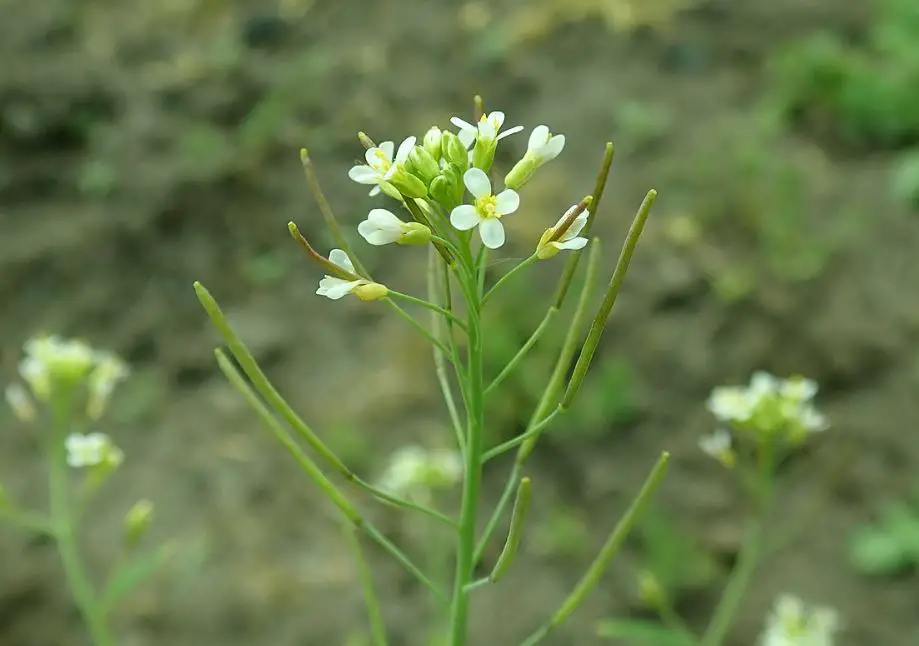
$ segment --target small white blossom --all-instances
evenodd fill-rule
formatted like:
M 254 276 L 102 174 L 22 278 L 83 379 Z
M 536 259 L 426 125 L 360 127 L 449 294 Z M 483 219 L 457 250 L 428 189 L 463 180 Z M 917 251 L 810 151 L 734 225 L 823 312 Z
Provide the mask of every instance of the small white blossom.
M 368 281 L 358 278 L 351 280 L 325 275 L 320 281 L 316 294 L 327 297 L 332 300 L 338 300 L 351 293 L 353 290 L 361 285 L 368 284 Z M 347 253 L 340 249 L 333 249 L 329 255 L 329 260 L 335 265 L 339 267 L 349 274 L 356 276 L 356 271 L 354 266 Z
M 25 356 L 19 364 L 20 375 L 30 387 L 37 399 L 44 400 L 49 398 L 55 382 L 76 383 L 87 376 L 97 363 L 97 356 L 92 347 L 82 341 L 66 339 L 53 335 L 30 339 L 24 345 Z
M 471 144 L 479 139 L 488 141 L 499 140 L 523 130 L 523 126 L 515 126 L 501 132 L 505 119 L 505 113 L 498 111 L 494 111 L 486 115 L 482 115 L 477 125 L 473 125 L 458 117 L 451 117 L 451 123 L 459 128 L 458 136 L 463 145 L 468 148 Z
M 84 468 L 107 464 L 111 466 L 118 466 L 123 460 L 123 453 L 112 442 L 109 437 L 104 434 L 98 432 L 87 434 L 73 433 L 67 437 L 65 442 L 68 465 L 74 468 Z
M 505 241 L 504 227 L 500 220 L 502 216 L 515 212 L 519 206 L 519 196 L 514 190 L 506 189 L 497 195 L 492 194 L 491 183 L 486 173 L 479 168 L 471 168 L 464 173 L 464 184 L 475 199 L 474 205 L 465 204 L 455 207 L 451 213 L 450 222 L 457 230 L 465 231 L 479 226 L 479 234 L 484 245 L 491 249 L 501 248 Z
M 753 398 L 757 400 L 766 397 L 778 394 L 783 390 L 783 381 L 776 377 L 764 371 L 756 371 L 752 375 L 748 389 L 748 391 Z
M 430 240 L 431 232 L 427 226 L 417 222 L 406 223 L 391 212 L 385 209 L 374 209 L 369 212 L 367 219 L 358 224 L 358 232 L 369 244 L 377 246 L 394 243 L 407 244 L 422 244 Z
M 706 408 L 721 422 L 746 422 L 752 415 L 758 399 L 746 388 L 733 386 L 719 386 L 714 389 L 706 403 Z
M 94 419 L 98 419 L 102 414 L 115 386 L 130 375 L 130 367 L 115 354 L 104 352 L 96 352 L 97 363 L 96 367 L 88 378 L 88 387 L 90 396 L 87 408 L 88 415 Z
M 837 612 L 831 608 L 823 607 L 808 608 L 800 598 L 790 595 L 782 595 L 776 601 L 773 609 L 767 620 L 765 629 L 760 638 L 760 646 L 832 646 L 836 633 L 841 629 L 841 623 Z
M 813 380 L 798 376 L 783 381 L 780 388 L 781 395 L 785 398 L 803 403 L 812 401 L 818 391 L 818 384 Z
M 702 437 L 699 441 L 699 447 L 705 453 L 716 459 L 726 466 L 733 466 L 736 458 L 732 449 L 732 436 L 727 430 L 719 428 L 709 435 Z
M 394 156 L 395 144 L 391 141 L 384 141 L 378 146 L 367 150 L 365 154 L 367 165 L 356 165 L 349 170 L 349 176 L 353 181 L 363 184 L 374 185 L 369 194 L 375 197 L 380 191 L 380 183 L 389 179 L 396 171 L 399 166 L 404 164 L 416 141 L 416 137 L 412 136 L 402 141 Z
M 805 405 L 798 410 L 797 417 L 803 428 L 808 433 L 817 433 L 825 431 L 829 428 L 829 422 L 824 414 L 819 411 L 811 405 Z
M 559 239 L 540 245 L 541 257 L 550 257 L 562 250 L 578 250 L 583 248 L 588 244 L 588 239 L 579 235 L 585 226 L 590 214 L 586 209 L 577 216 L 565 232 Z M 551 229 L 547 231 L 545 235 L 548 236 L 554 233 L 556 229 L 560 226 L 574 209 L 578 208 L 579 204 L 575 204 L 567 210 Z M 551 247 L 552 251 L 545 250 L 545 247 Z
M 535 163 L 537 168 L 547 162 L 557 157 L 562 151 L 565 145 L 565 136 L 561 134 L 552 135 L 546 125 L 538 125 L 532 132 L 529 138 L 527 150 L 525 154 L 525 158 Z
M 448 488 L 459 482 L 462 477 L 464 467 L 460 455 L 454 451 L 441 449 L 429 450 L 419 446 L 411 445 L 399 449 L 392 454 L 387 468 L 379 482 L 381 488 L 395 495 L 417 499 L 429 497 L 435 489 Z

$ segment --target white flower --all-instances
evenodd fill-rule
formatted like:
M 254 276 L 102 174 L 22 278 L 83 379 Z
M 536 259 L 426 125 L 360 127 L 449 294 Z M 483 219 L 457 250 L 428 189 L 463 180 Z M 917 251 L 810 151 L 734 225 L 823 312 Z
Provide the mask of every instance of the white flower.
M 337 300 L 342 298 L 361 285 L 368 284 L 368 281 L 358 278 L 351 280 L 325 275 L 320 281 L 316 294 L 327 297 L 332 300 Z M 329 260 L 335 265 L 339 267 L 349 274 L 356 276 L 356 271 L 354 266 L 347 253 L 340 249 L 333 249 L 329 255 Z
M 469 230 L 478 226 L 480 236 L 484 245 L 491 249 L 501 248 L 505 241 L 505 230 L 499 218 L 517 210 L 520 202 L 518 194 L 514 190 L 506 189 L 497 195 L 493 195 L 490 181 L 486 173 L 477 168 L 471 168 L 464 173 L 464 185 L 475 198 L 475 205 L 460 205 L 451 211 L 450 222 L 455 228 L 462 231 Z
M 87 408 L 89 416 L 94 419 L 98 419 L 102 414 L 115 386 L 130 375 L 130 368 L 124 361 L 114 354 L 106 352 L 96 352 L 97 365 L 88 378 L 88 387 L 90 396 Z
M 734 386 L 721 386 L 714 388 L 706 403 L 706 408 L 719 420 L 725 422 L 745 422 L 752 416 L 758 399 L 752 396 L 748 389 Z
M 790 595 L 782 595 L 776 601 L 760 639 L 761 646 L 832 646 L 835 635 L 841 627 L 839 617 L 834 609 L 823 607 L 808 608 L 800 598 Z
M 423 244 L 430 240 L 431 232 L 428 227 L 418 222 L 406 223 L 391 212 L 385 209 L 374 209 L 369 212 L 367 219 L 361 222 L 358 227 L 358 232 L 369 244 L 377 246 L 394 243 L 407 244 Z
M 387 468 L 379 482 L 381 488 L 395 495 L 417 498 L 428 498 L 434 489 L 447 488 L 456 484 L 461 479 L 464 467 L 460 456 L 456 452 L 442 449 L 428 450 L 420 446 L 410 445 L 399 449 L 392 454 Z
M 829 422 L 825 415 L 812 406 L 808 405 L 801 408 L 798 413 L 797 418 L 805 430 L 809 433 L 816 433 L 824 431 L 829 428 Z
M 395 145 L 393 141 L 384 141 L 378 146 L 367 150 L 365 156 L 367 165 L 356 165 L 350 169 L 348 175 L 353 181 L 363 184 L 374 185 L 369 194 L 375 197 L 380 191 L 380 183 L 389 179 L 396 171 L 399 165 L 404 164 L 416 141 L 416 137 L 412 136 L 402 141 L 394 156 Z
M 65 444 L 67 455 L 67 463 L 74 468 L 91 467 L 106 463 L 115 467 L 123 461 L 123 454 L 112 442 L 109 437 L 101 433 L 93 433 L 87 434 L 73 433 L 66 438 Z
M 776 377 L 764 371 L 755 371 L 751 377 L 748 391 L 756 400 L 775 395 L 780 393 L 783 387 L 783 381 Z
M 505 120 L 505 113 L 498 111 L 493 111 L 487 115 L 483 115 L 477 125 L 473 125 L 458 117 L 451 117 L 451 123 L 459 128 L 458 136 L 461 142 L 467 148 L 478 139 L 490 141 L 499 140 L 523 130 L 523 126 L 515 126 L 503 132 L 501 130 Z
M 732 447 L 732 438 L 730 433 L 724 429 L 717 429 L 709 435 L 700 438 L 699 443 L 700 449 L 705 453 L 721 462 L 726 466 L 732 466 L 735 460 L 735 456 Z
M 532 132 L 529 138 L 527 150 L 524 157 L 535 163 L 537 168 L 547 162 L 558 156 L 563 150 L 565 143 L 565 136 L 560 134 L 556 135 L 552 135 L 546 125 L 538 125 Z
M 558 250 L 578 250 L 584 248 L 588 242 L 588 239 L 579 235 L 586 224 L 590 214 L 585 210 L 577 216 L 559 240 L 546 243 Z M 580 205 L 576 204 L 567 210 L 553 227 L 553 231 L 559 227 L 570 213 Z
M 41 400 L 48 399 L 55 382 L 76 383 L 85 378 L 97 363 L 96 353 L 89 345 L 81 341 L 64 339 L 57 336 L 46 336 L 31 339 L 24 344 L 25 356 L 18 366 L 20 374 L 30 387 L 34 395 Z
M 798 376 L 783 380 L 780 389 L 780 393 L 783 398 L 800 402 L 809 402 L 815 397 L 818 391 L 818 384 L 813 380 Z

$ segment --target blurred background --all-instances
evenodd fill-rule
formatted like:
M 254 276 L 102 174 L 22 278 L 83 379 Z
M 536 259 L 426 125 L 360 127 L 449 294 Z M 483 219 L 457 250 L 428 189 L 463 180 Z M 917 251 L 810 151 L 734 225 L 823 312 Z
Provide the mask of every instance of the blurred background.
M 522 555 L 499 589 L 477 591 L 473 631 L 477 644 L 516 644 L 554 609 L 590 561 L 662 448 L 675 456 L 651 517 L 589 601 L 547 644 L 605 644 L 597 623 L 614 616 L 649 616 L 636 585 L 641 571 L 654 571 L 692 626 L 704 627 L 737 551 L 745 502 L 731 476 L 695 446 L 714 423 L 703 404 L 713 385 L 745 382 L 755 369 L 814 378 L 833 428 L 793 461 L 781 482 L 776 534 L 789 537 L 769 558 L 745 601 L 729 646 L 751 645 L 774 598 L 785 591 L 838 609 L 846 621 L 845 646 L 919 644 L 919 507 L 912 506 L 919 489 L 919 217 L 919 6 L 913 1 L 772 0 L 502 0 L 456 3 L 415 0 L 126 0 L 0 1 L 0 346 L 4 381 L 13 380 L 23 340 L 40 331 L 83 337 L 121 354 L 134 368 L 101 426 L 125 449 L 127 461 L 90 510 L 89 551 L 101 569 L 119 554 L 121 518 L 137 498 L 150 497 L 158 509 L 148 543 L 170 542 L 173 554 L 162 571 L 128 598 L 114 619 L 124 646 L 369 645 L 357 577 L 333 513 L 218 373 L 211 350 L 216 340 L 190 286 L 196 279 L 208 286 L 276 384 L 352 468 L 371 479 L 382 470 L 391 451 L 407 443 L 444 446 L 451 436 L 425 342 L 381 307 L 349 298 L 336 303 L 314 296 L 320 273 L 290 240 L 284 225 L 294 219 L 319 249 L 332 243 L 304 183 L 297 150 L 307 145 L 338 217 L 353 227 L 374 203 L 345 173 L 364 154 L 354 134 L 398 141 L 457 115 L 471 120 L 473 94 L 508 114 L 508 125 L 546 125 L 567 135 L 567 149 L 523 190 L 521 211 L 508 219 L 506 257 L 523 258 L 563 209 L 590 191 L 606 140 L 618 150 L 596 230 L 605 240 L 604 276 L 611 271 L 631 215 L 650 187 L 659 197 L 579 405 L 542 441 L 529 466 L 536 496 Z M 87 645 L 52 546 L 6 526 L 0 530 L 0 645 Z M 488 329 L 496 373 L 541 320 L 560 261 L 542 263 L 506 291 Z M 11 497 L 38 505 L 45 500 L 39 429 L 22 427 L 6 409 L 0 415 L 0 476 Z M 426 645 L 431 608 L 412 580 L 384 555 L 372 554 L 395 645 Z M 547 336 L 490 410 L 495 443 L 520 431 L 544 385 L 562 327 Z M 383 282 L 416 295 L 423 289 L 423 251 L 364 247 L 363 259 Z M 368 505 L 378 523 L 416 554 L 434 550 L 403 515 Z M 853 550 L 853 538 L 873 527 L 887 560 Z M 495 163 L 507 170 L 525 149 L 526 134 L 507 139 Z M 498 459 L 486 471 L 488 498 L 497 498 L 508 466 Z

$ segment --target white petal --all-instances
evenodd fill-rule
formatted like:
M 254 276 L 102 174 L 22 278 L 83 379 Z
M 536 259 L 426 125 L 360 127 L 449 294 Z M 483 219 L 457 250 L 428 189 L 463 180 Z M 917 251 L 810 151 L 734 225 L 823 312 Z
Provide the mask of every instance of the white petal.
M 570 239 L 578 236 L 586 224 L 589 216 L 589 212 L 585 210 L 579 215 L 574 220 L 569 228 L 562 237 L 562 240 Z
M 472 229 L 481 222 L 481 217 L 473 205 L 464 205 L 456 206 L 452 211 L 450 217 L 450 221 L 453 227 L 459 230 L 464 231 Z
M 394 141 L 383 141 L 378 147 L 385 155 L 386 160 L 392 161 L 395 148 Z
M 510 189 L 506 189 L 496 196 L 495 211 L 496 215 L 506 215 L 514 212 L 519 208 L 520 200 L 519 196 L 516 191 Z
M 329 276 L 325 276 L 320 282 L 316 294 L 327 297 L 332 300 L 338 300 L 351 292 L 356 287 L 363 282 L 359 280 L 355 281 L 348 281 L 338 278 Z
M 482 221 L 479 227 L 479 233 L 483 243 L 488 249 L 498 249 L 505 243 L 505 232 L 504 227 L 500 220 L 496 218 L 491 218 Z
M 338 249 L 332 249 L 329 255 L 329 259 L 332 263 L 348 272 L 353 274 L 356 273 L 352 262 L 345 251 Z
M 486 173 L 480 169 L 476 168 L 470 168 L 464 174 L 464 184 L 471 194 L 476 198 L 481 198 L 491 194 L 491 183 Z
M 366 165 L 358 165 L 353 167 L 348 171 L 349 178 L 356 182 L 363 184 L 373 184 L 378 182 L 380 177 L 379 172 L 370 166 Z
M 454 125 L 462 131 L 466 130 L 473 131 L 477 130 L 476 126 L 469 123 L 458 117 L 452 117 L 450 121 Z
M 494 124 L 496 131 L 499 131 L 503 125 L 505 121 L 505 113 L 498 111 L 493 111 L 485 118 L 490 122 Z
M 565 136 L 560 134 L 561 135 L 555 135 L 550 138 L 541 153 L 541 157 L 546 161 L 553 159 L 559 155 L 564 148 L 565 142 Z
M 547 126 L 543 125 L 539 125 L 532 131 L 528 141 L 528 151 L 532 151 L 535 152 L 540 150 L 549 142 L 550 132 Z
M 378 195 L 381 191 L 381 189 L 379 185 L 375 185 L 370 191 L 368 195 L 372 197 Z
M 552 245 L 561 250 L 578 250 L 584 248 L 588 242 L 587 238 L 581 237 L 573 237 L 573 238 L 552 242 Z
M 381 229 L 367 219 L 358 224 L 358 232 L 370 245 L 379 246 L 395 242 L 401 237 L 401 232 L 388 229 Z
M 498 131 L 493 121 L 487 119 L 480 122 L 478 126 L 478 138 L 484 140 L 492 140 L 496 138 Z
M 522 131 L 524 129 L 523 126 L 515 126 L 505 131 L 500 134 L 497 138 L 499 140 Z
M 464 130 L 466 129 L 458 131 L 458 137 L 461 143 L 468 149 L 470 146 L 476 139 L 478 132 L 477 130 Z
M 416 140 L 416 136 L 409 136 L 400 145 L 395 158 L 395 163 L 400 164 L 405 163 L 409 154 L 415 145 Z
M 384 209 L 373 209 L 368 213 L 367 221 L 371 223 L 380 229 L 401 232 L 403 223 L 398 217 L 388 210 Z

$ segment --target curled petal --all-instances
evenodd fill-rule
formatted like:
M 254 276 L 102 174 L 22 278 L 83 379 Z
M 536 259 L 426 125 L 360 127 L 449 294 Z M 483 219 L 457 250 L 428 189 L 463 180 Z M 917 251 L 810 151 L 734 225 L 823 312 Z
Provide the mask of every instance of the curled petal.
M 491 183 L 486 173 L 480 169 L 476 168 L 470 168 L 464 174 L 464 183 L 466 187 L 473 196 L 478 199 L 487 196 L 491 194 Z
M 369 212 L 367 220 L 378 228 L 400 231 L 404 222 L 387 209 L 373 209 Z
M 532 131 L 528 141 L 528 151 L 536 152 L 544 147 L 549 142 L 550 132 L 547 126 L 543 125 L 539 125 Z
M 494 111 L 487 115 L 486 120 L 494 124 L 496 131 L 500 130 L 503 125 L 505 121 L 505 114 L 501 111 Z
M 479 233 L 483 243 L 488 249 L 497 249 L 504 245 L 505 239 L 505 230 L 501 221 L 496 218 L 491 218 L 483 220 L 479 226 Z
M 356 273 L 355 267 L 345 251 L 338 249 L 332 249 L 329 255 L 329 260 L 337 266 L 352 274 Z
M 564 135 L 559 134 L 551 137 L 545 145 L 541 152 L 541 156 L 544 161 L 548 161 L 558 156 L 564 148 L 566 139 Z
M 351 292 L 358 286 L 364 282 L 360 280 L 349 281 L 334 277 L 326 276 L 320 280 L 316 294 L 327 297 L 332 300 L 337 300 L 342 298 Z
M 561 240 L 566 240 L 578 236 L 586 224 L 589 216 L 589 212 L 585 210 L 574 220 L 569 228 L 562 236 Z M 556 226 L 560 225 L 565 216 L 563 216 Z
M 411 136 L 402 141 L 396 154 L 395 163 L 400 164 L 404 164 L 408 157 L 416 142 L 416 136 Z
M 482 221 L 481 217 L 473 205 L 460 205 L 453 209 L 450 216 L 450 221 L 453 227 L 459 230 L 464 231 L 472 229 Z
M 511 189 L 506 189 L 496 196 L 495 213 L 500 216 L 506 215 L 515 212 L 519 207 L 520 199 L 518 193 Z
M 573 237 L 573 238 L 556 241 L 550 243 L 558 249 L 561 250 L 578 250 L 584 248 L 588 242 L 587 238 L 581 237 Z
M 377 147 L 384 153 L 386 161 L 392 161 L 395 148 L 394 141 L 384 141 Z
M 373 184 L 378 182 L 380 178 L 380 173 L 375 169 L 367 165 L 358 165 L 353 167 L 348 171 L 349 178 L 356 182 L 363 184 Z
M 396 242 L 401 236 L 401 231 L 389 229 L 380 228 L 368 220 L 365 220 L 358 224 L 358 232 L 368 243 L 375 246 L 379 246 Z

